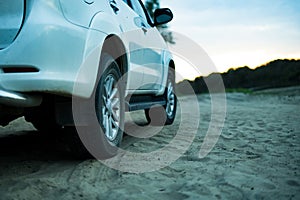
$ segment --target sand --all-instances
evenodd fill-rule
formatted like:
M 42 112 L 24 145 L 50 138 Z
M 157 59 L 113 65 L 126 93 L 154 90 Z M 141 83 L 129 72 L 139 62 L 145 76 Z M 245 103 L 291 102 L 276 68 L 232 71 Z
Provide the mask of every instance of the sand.
M 55 139 L 37 131 L 22 118 L 16 120 L 6 127 L 0 127 L 0 199 L 300 199 L 300 91 L 300 87 L 265 90 L 251 94 L 233 93 L 227 94 L 227 113 L 222 133 L 212 151 L 205 158 L 199 158 L 199 152 L 208 128 L 211 119 L 210 94 L 199 95 L 200 123 L 192 144 L 184 154 L 171 164 L 159 170 L 145 173 L 131 173 L 114 170 L 95 160 L 76 160 L 65 150 L 63 145 Z M 194 115 L 192 110 L 184 110 L 181 114 L 191 113 L 189 121 L 181 122 L 180 112 L 174 125 L 165 127 L 152 137 L 143 139 L 130 136 L 125 136 L 122 148 L 128 151 L 139 153 L 145 153 L 157 150 L 169 144 L 175 136 L 178 128 L 182 125 L 188 137 L 193 130 Z M 142 112 L 137 112 L 130 115 L 138 125 L 145 125 L 145 120 Z M 127 131 L 136 134 L 140 131 L 133 122 L 127 119 L 126 126 Z M 138 160 L 130 164 L 142 168 L 147 162 Z M 181 102 L 189 102 L 191 97 L 180 97 Z M 147 130 L 152 130 L 150 126 L 145 128 Z M 154 131 L 159 127 L 152 127 Z

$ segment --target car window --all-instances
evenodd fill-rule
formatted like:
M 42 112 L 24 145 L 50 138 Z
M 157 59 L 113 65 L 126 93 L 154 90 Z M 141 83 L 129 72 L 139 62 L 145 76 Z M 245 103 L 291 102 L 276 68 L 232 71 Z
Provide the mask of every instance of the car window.
M 138 0 L 131 0 L 131 4 L 133 9 L 139 16 L 145 20 L 145 22 L 148 22 L 148 24 L 151 24 L 150 17 L 149 19 L 148 13 L 144 13 L 147 12 L 142 4 L 142 2 Z
M 132 7 L 130 0 L 123 0 L 123 2 L 125 2 L 131 9 Z

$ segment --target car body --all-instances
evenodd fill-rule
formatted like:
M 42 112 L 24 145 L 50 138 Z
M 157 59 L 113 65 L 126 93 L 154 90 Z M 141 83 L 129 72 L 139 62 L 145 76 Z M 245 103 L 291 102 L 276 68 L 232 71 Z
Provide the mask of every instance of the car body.
M 60 103 L 72 103 L 69 98 L 74 97 L 89 99 L 95 93 L 102 70 L 101 61 L 104 50 L 116 61 L 116 65 L 121 74 L 124 86 L 124 92 L 120 98 L 124 99 L 124 103 L 127 111 L 139 109 L 148 109 L 155 104 L 165 105 L 167 101 L 156 98 L 164 96 L 168 82 L 168 73 L 170 68 L 174 69 L 175 65 L 166 44 L 155 26 L 171 20 L 173 14 L 168 10 L 158 10 L 157 19 L 151 19 L 147 13 L 141 0 L 12 0 L 8 1 L 0 0 L 0 111 L 0 122 L 4 125 L 16 117 L 21 115 L 30 116 L 26 118 L 33 122 L 46 116 L 49 120 L 49 110 L 55 110 L 52 121 L 61 126 L 71 123 L 61 119 L 68 118 L 70 111 L 65 111 L 61 109 Z M 166 17 L 161 23 L 157 21 L 160 17 Z M 139 96 L 138 100 L 131 100 L 135 96 Z

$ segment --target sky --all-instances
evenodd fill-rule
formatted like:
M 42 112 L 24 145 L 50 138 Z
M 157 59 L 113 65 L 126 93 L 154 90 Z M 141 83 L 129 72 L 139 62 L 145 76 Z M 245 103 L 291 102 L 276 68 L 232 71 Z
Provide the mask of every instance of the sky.
M 185 35 L 201 46 L 212 60 L 217 69 L 206 70 L 204 74 L 198 73 L 192 70 L 187 70 L 187 68 L 181 67 L 184 78 L 192 79 L 196 76 L 201 75 L 208 75 L 207 73 L 216 71 L 220 72 L 224 72 L 231 68 L 247 66 L 254 68 L 275 59 L 292 58 L 300 59 L 300 0 L 160 0 L 160 7 L 168 7 L 173 11 L 174 19 L 169 24 L 170 30 Z M 186 63 L 176 57 L 177 65 L 185 65 Z M 181 42 L 174 40 L 178 44 Z

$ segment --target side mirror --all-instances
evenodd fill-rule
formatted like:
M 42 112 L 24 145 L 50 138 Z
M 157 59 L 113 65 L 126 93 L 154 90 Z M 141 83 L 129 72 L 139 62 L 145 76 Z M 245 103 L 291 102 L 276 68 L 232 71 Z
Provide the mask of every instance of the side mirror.
M 171 10 L 168 8 L 162 8 L 160 9 L 156 9 L 154 13 L 154 26 L 160 25 L 163 24 L 170 22 L 173 18 L 173 14 Z

